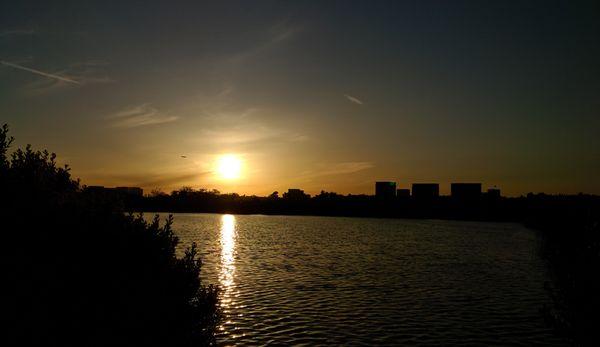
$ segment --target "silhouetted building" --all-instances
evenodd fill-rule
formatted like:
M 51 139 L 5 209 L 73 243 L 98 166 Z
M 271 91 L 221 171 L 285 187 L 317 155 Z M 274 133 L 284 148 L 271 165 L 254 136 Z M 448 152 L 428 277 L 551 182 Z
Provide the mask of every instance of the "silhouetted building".
M 452 199 L 459 201 L 476 201 L 480 199 L 482 191 L 481 187 L 481 183 L 451 183 L 451 195 Z
M 85 189 L 86 191 L 94 193 L 100 193 L 105 191 L 107 189 L 103 186 L 87 186 Z
M 143 196 L 143 189 L 138 187 L 121 187 L 109 188 L 102 186 L 87 186 L 85 190 L 89 192 L 97 194 L 98 193 L 108 194 L 115 195 L 115 194 L 120 195 L 132 196 L 141 197 Z
M 498 199 L 501 197 L 501 193 L 500 189 L 495 188 L 492 188 L 488 189 L 486 194 L 487 198 L 492 199 Z
M 410 193 L 410 189 L 397 189 L 396 194 L 397 197 L 400 198 L 409 198 L 411 194 Z
M 413 199 L 418 200 L 431 200 L 435 199 L 439 197 L 439 184 L 435 183 L 416 183 L 412 185 L 412 195 Z
M 305 199 L 310 197 L 310 195 L 306 194 L 303 190 L 299 189 L 288 189 L 288 191 L 282 195 L 284 199 L 295 200 L 300 200 Z
M 396 195 L 396 182 L 386 181 L 375 182 L 375 194 L 377 198 L 384 199 L 391 199 L 395 197 Z
M 113 189 L 119 193 L 121 193 L 132 196 L 143 196 L 143 189 L 138 187 L 117 187 Z

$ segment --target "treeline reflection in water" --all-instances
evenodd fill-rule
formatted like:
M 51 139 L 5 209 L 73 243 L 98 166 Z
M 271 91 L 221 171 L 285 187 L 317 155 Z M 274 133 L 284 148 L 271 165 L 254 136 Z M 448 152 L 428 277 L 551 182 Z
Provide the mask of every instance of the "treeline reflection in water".
M 536 233 L 517 224 L 415 220 L 359 219 L 335 217 L 268 216 L 255 215 L 176 214 L 174 228 L 181 240 L 181 249 L 192 242 L 199 244 L 203 260 L 203 279 L 210 283 L 218 283 L 223 289 L 221 302 L 224 318 L 218 338 L 220 344 L 367 344 L 407 344 L 464 345 L 533 344 L 560 345 L 564 342 L 556 338 L 544 323 L 540 309 L 551 301 L 543 285 L 548 279 L 544 264 L 538 253 L 539 244 Z

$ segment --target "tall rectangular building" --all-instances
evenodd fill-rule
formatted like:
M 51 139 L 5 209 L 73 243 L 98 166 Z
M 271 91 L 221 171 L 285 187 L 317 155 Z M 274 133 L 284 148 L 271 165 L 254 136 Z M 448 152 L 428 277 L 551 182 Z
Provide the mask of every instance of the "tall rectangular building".
M 385 181 L 380 181 L 375 183 L 375 194 L 377 198 L 386 199 L 392 199 L 396 197 L 396 184 L 395 182 Z

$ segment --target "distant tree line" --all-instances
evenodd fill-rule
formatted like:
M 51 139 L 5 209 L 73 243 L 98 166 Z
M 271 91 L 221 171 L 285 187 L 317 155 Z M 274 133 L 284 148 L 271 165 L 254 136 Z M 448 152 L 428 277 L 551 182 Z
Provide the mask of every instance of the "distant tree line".
M 291 196 L 286 193 L 281 195 L 276 191 L 267 196 L 247 196 L 234 193 L 222 194 L 218 190 L 196 189 L 184 187 L 169 194 L 159 191 L 153 191 L 144 197 L 132 196 L 114 197 L 124 203 L 128 209 L 136 211 L 169 212 L 195 212 L 218 213 L 311 215 L 365 217 L 423 218 L 525 222 L 551 210 L 576 210 L 600 206 L 600 197 L 586 194 L 568 195 L 530 194 L 520 197 L 491 197 L 484 195 L 477 199 L 469 200 L 458 200 L 448 196 L 441 196 L 431 199 L 414 199 L 406 197 L 383 199 L 370 195 L 343 195 L 333 192 L 321 191 L 318 195 L 296 194 Z

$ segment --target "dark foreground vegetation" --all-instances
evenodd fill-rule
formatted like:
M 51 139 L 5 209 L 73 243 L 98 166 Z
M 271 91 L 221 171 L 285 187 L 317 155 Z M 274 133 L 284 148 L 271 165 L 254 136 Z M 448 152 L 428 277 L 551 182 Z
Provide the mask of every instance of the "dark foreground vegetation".
M 528 226 L 540 230 L 543 240 L 543 253 L 549 264 L 554 279 L 553 283 L 548 283 L 547 287 L 553 299 L 553 305 L 544 308 L 544 313 L 548 322 L 558 334 L 565 337 L 571 341 L 573 345 L 586 346 L 600 346 L 600 273 L 600 209 L 597 204 L 570 204 L 553 206 L 530 217 L 527 222 Z
M 171 346 L 212 344 L 219 317 L 217 288 L 200 283 L 200 266 L 195 247 L 189 249 L 178 259 L 175 249 L 178 241 L 171 229 L 171 220 L 161 227 L 157 218 L 148 224 L 139 216 L 128 215 L 112 201 L 81 193 L 79 182 L 71 179 L 68 168 L 57 167 L 54 154 L 32 150 L 29 146 L 25 150 L 18 149 L 9 155 L 8 150 L 12 140 L 5 125 L 0 131 L 0 215 L 2 223 L 3 287 L 8 290 L 1 308 L 6 321 L 5 345 L 37 345 L 60 346 L 65 345 L 98 346 L 127 345 L 135 346 L 154 345 Z

